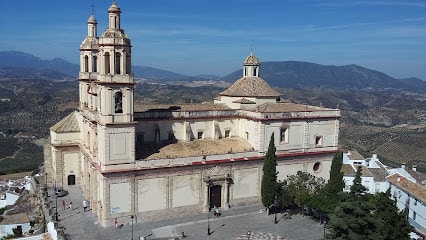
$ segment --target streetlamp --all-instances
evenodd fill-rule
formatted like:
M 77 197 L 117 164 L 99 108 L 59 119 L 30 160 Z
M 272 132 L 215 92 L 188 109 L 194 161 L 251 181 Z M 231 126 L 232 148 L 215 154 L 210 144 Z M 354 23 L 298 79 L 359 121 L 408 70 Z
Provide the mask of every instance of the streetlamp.
M 251 231 L 249 230 L 247 233 L 247 239 L 250 240 Z
M 133 221 L 134 217 L 132 214 L 131 217 L 130 216 L 132 223 L 132 235 L 131 240 L 133 240 Z
M 209 203 L 209 208 L 207 214 L 208 226 L 207 231 L 207 235 L 211 235 L 210 228 L 209 219 L 210 209 L 210 205 Z
M 278 206 L 277 201 L 277 196 L 275 196 L 274 205 L 274 223 L 277 224 L 278 223 L 277 218 L 277 204 Z
M 58 207 L 57 203 L 58 197 L 57 193 L 54 194 L 56 195 L 55 202 L 56 202 L 55 205 L 55 220 L 58 221 L 58 214 L 57 207 L 58 209 L 57 205 Z
M 277 200 L 275 199 L 274 207 L 274 211 L 275 215 L 274 222 L 276 225 L 278 223 L 277 218 Z
M 47 181 L 47 175 L 48 175 L 46 171 L 45 176 L 45 186 L 46 196 L 49 197 L 48 194 Z

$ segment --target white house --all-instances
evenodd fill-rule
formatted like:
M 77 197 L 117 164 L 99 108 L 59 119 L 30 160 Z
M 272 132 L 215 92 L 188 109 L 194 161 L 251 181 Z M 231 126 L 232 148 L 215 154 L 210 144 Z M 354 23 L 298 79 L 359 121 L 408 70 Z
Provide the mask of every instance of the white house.
M 14 205 L 19 198 L 21 196 L 17 193 L 12 192 L 8 191 L 4 191 L 6 192 L 0 192 L 0 208 L 2 208 L 8 205 Z
M 373 154 L 372 158 L 365 158 L 356 151 L 349 151 L 343 154 L 343 158 L 342 171 L 344 174 L 343 179 L 345 183 L 344 191 L 349 192 L 356 174 L 358 167 L 361 167 L 361 174 L 362 172 L 361 181 L 362 185 L 366 187 L 369 193 L 374 194 L 378 192 L 384 192 L 390 187 L 386 180 L 386 176 L 388 176 L 388 172 L 386 166 L 381 163 L 376 154 Z
M 10 235 L 14 234 L 13 229 L 15 228 L 24 233 L 30 230 L 31 226 L 30 225 L 30 221 L 26 213 L 21 213 L 19 214 L 9 215 L 5 215 L 1 216 L 4 218 L 0 221 L 0 238 L 2 238 L 10 234 Z
M 415 182 L 411 179 L 397 173 L 389 176 L 387 180 L 390 184 L 392 198 L 396 199 L 398 208 L 401 210 L 408 208 L 409 212 L 408 216 L 410 224 L 423 234 L 426 234 L 426 188 L 422 185 Z

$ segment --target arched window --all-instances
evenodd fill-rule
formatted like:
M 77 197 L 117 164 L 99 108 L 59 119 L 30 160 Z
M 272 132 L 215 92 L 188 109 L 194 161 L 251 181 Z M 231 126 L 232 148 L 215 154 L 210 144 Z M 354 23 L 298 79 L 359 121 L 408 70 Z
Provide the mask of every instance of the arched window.
M 89 70 L 88 68 L 89 64 L 88 57 L 86 54 L 84 57 L 84 67 L 83 72 L 88 72 Z
M 93 59 L 93 67 L 92 65 L 93 72 L 97 72 L 97 56 L 94 56 Z
M 131 60 L 130 53 L 127 53 L 126 56 L 126 74 L 130 74 L 131 72 Z
M 115 52 L 115 73 L 120 74 L 121 72 L 121 54 L 117 52 L 116 54 Z
M 122 93 L 120 92 L 116 92 L 114 96 L 115 107 L 114 110 L 115 108 L 115 113 L 123 113 L 122 104 Z
M 109 74 L 110 72 L 110 57 L 109 52 L 106 52 L 104 56 L 104 62 L 105 74 Z

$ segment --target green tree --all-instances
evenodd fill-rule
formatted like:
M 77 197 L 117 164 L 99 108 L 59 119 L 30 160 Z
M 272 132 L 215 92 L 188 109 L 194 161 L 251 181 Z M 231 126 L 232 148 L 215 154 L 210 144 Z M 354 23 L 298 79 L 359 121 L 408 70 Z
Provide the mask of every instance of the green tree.
M 318 178 L 306 172 L 298 171 L 295 175 L 291 175 L 287 177 L 288 190 L 294 198 L 295 204 L 300 206 L 305 205 L 309 205 L 312 196 L 319 193 L 320 189 L 324 187 L 325 182 L 323 178 Z
M 396 205 L 396 200 L 391 199 L 390 188 L 384 193 L 380 193 L 376 194 L 374 200 L 376 207 L 375 211 L 375 215 L 383 224 L 379 229 L 380 234 L 387 240 L 409 240 L 409 234 L 412 229 L 408 221 L 408 208 L 400 212 Z
M 330 171 L 330 176 L 329 180 L 325 186 L 320 190 L 319 194 L 313 197 L 311 203 L 313 208 L 321 209 L 321 211 L 329 214 L 334 212 L 335 209 L 339 202 L 339 193 L 343 191 L 345 184 L 343 180 L 343 172 L 341 172 L 342 164 L 342 153 L 340 152 L 334 155 Z
M 280 181 L 278 182 L 277 191 L 277 201 L 278 205 L 285 209 L 290 208 L 293 206 L 294 206 L 294 198 L 291 194 L 289 190 L 288 191 L 287 181 Z
M 263 169 L 263 174 L 261 186 L 261 194 L 262 204 L 266 207 L 268 207 L 274 203 L 277 192 L 277 176 L 276 165 L 277 167 L 276 149 L 274 142 L 274 134 L 272 134 L 271 137 L 266 155 L 264 160 Z
M 356 240 L 378 240 L 385 239 L 379 234 L 379 229 L 382 225 L 382 222 L 373 215 L 375 205 L 370 200 L 372 196 L 365 191 L 367 190 L 361 183 L 361 167 L 359 167 L 349 193 L 340 192 L 340 201 L 335 210 L 334 214 L 330 215 L 331 224 L 325 237 L 325 239 Z

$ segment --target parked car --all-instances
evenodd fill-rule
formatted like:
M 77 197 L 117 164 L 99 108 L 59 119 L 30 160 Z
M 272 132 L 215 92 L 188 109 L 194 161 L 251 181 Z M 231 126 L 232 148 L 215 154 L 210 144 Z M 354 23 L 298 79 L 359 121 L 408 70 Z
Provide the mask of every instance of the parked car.
M 55 190 L 55 195 L 59 197 L 61 197 L 67 195 L 68 193 L 67 191 L 62 188 L 64 187 L 56 187 Z

